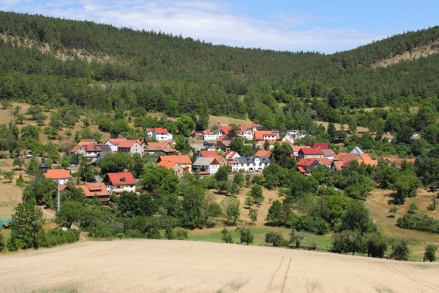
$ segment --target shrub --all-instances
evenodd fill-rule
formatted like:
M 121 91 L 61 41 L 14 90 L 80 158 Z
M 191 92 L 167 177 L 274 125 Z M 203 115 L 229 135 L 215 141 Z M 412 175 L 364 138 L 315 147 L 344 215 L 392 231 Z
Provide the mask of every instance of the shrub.
M 402 239 L 398 238 L 392 240 L 392 255 L 394 256 L 395 260 L 408 260 L 409 255 L 408 242 L 406 239 Z
M 427 260 L 431 262 L 432 262 L 436 261 L 437 257 L 436 256 L 436 252 L 438 248 L 436 245 L 435 245 L 430 244 L 426 246 L 424 254 L 424 261 Z
M 265 234 L 265 241 L 268 245 L 270 243 L 274 246 L 281 246 L 284 239 L 283 238 L 282 234 L 279 232 L 269 232 Z
M 222 235 L 222 240 L 226 243 L 233 243 L 233 240 L 231 232 L 229 231 L 225 228 L 221 231 Z
M 401 218 L 398 218 L 397 223 L 398 226 L 402 228 L 422 231 L 434 233 L 439 233 L 439 221 L 425 215 L 410 214 L 408 213 Z
M 5 247 L 6 247 L 3 234 L 1 232 L 0 235 L 0 252 L 4 251 Z
M 176 229 L 175 234 L 176 232 L 176 239 L 179 240 L 184 240 L 188 238 L 188 231 L 184 229 Z

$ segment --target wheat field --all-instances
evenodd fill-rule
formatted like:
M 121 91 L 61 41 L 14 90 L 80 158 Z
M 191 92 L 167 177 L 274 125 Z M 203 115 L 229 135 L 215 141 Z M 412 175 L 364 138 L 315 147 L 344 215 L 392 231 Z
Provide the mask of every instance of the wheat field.
M 439 264 L 411 263 L 327 253 L 278 248 L 229 244 L 182 241 L 152 240 L 116 240 L 114 241 L 91 241 L 49 249 L 11 254 L 0 257 L 0 292 L 7 292 L 437 292 L 439 287 Z

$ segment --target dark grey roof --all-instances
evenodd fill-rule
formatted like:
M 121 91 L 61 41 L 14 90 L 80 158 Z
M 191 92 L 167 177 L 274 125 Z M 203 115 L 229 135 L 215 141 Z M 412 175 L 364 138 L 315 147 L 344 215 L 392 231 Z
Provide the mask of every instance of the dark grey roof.
M 257 157 L 258 158 L 260 159 L 260 163 L 266 163 L 266 164 L 271 162 L 269 158 L 265 156 L 251 156 L 247 157 L 239 157 L 235 159 L 238 159 L 241 164 L 245 164 L 254 163 L 254 161 Z

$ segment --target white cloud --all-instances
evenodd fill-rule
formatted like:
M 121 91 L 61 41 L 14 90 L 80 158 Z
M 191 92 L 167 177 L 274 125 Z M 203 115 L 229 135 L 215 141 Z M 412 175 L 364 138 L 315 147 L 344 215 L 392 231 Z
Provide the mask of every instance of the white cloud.
M 91 20 L 96 22 L 139 29 L 159 31 L 207 41 L 216 44 L 222 44 L 241 47 L 253 47 L 266 49 L 294 51 L 300 50 L 309 51 L 318 51 L 328 53 L 354 48 L 383 37 L 364 32 L 344 28 L 332 29 L 321 27 L 313 27 L 313 16 L 302 13 L 295 15 L 278 14 L 265 19 L 256 19 L 243 14 L 241 10 L 225 2 L 217 1 L 172 1 L 168 0 L 160 1 L 141 1 L 131 0 L 127 1 L 79 0 L 73 3 L 65 0 L 48 2 L 42 1 L 30 1 L 8 0 L 3 2 L 3 10 L 11 10 L 20 12 L 33 13 L 78 20 Z M 327 18 L 327 22 L 333 21 Z

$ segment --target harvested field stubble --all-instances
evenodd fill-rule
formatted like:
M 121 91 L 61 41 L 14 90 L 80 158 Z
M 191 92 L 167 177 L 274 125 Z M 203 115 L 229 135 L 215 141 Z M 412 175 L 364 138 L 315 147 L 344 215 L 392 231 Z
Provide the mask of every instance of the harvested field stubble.
M 0 275 L 1 291 L 10 292 L 63 290 L 61 288 L 73 288 L 80 292 L 322 292 L 436 292 L 439 287 L 439 264 L 430 264 L 408 263 L 344 255 L 277 248 L 183 241 L 149 240 L 119 240 L 121 241 L 97 242 L 92 241 L 50 249 L 14 254 L 1 257 Z

